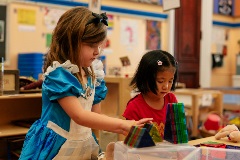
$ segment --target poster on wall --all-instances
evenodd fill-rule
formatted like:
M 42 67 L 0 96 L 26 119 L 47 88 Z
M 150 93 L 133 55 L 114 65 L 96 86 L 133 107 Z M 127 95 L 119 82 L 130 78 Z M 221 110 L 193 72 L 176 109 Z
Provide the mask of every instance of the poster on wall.
M 113 22 L 114 18 L 114 15 L 110 14 L 107 14 L 108 19 L 107 34 L 107 38 L 103 54 L 112 54 L 113 52 L 111 42 L 111 38 L 110 38 L 114 29 L 114 20 Z
M 214 13 L 217 14 L 227 15 L 232 16 L 233 14 L 233 7 L 234 3 L 233 5 L 233 0 L 214 0 Z
M 31 9 L 19 8 L 17 11 L 17 15 L 18 29 L 21 31 L 35 31 L 36 29 L 36 10 Z
M 4 25 L 4 21 L 2 20 L 0 20 L 0 42 L 4 42 L 4 29 L 5 31 L 4 27 L 5 29 Z
M 179 8 L 180 6 L 180 0 L 163 0 L 163 9 L 164 11 L 176 8 Z
M 0 57 L 4 57 L 5 61 L 5 63 L 8 57 L 6 54 L 6 30 L 7 32 L 6 23 L 6 15 L 7 7 L 4 5 L 0 5 Z
M 164 0 L 124 0 L 127 1 L 132 1 L 141 3 L 145 3 L 158 5 L 162 5 L 164 3 L 162 1 Z
M 146 35 L 146 49 L 149 50 L 153 50 L 160 49 L 161 47 L 161 22 L 159 21 L 147 20 L 146 24 L 147 24 L 146 30 L 147 28 Z
M 108 32 L 108 35 L 112 34 L 112 31 L 114 27 L 114 16 L 111 14 L 107 14 L 108 20 L 108 24 L 107 28 Z
M 214 53 L 220 53 L 224 56 L 228 55 L 227 54 L 227 45 L 229 30 L 223 27 L 218 27 L 214 26 L 212 30 L 212 43 L 211 52 Z
M 129 47 L 127 48 L 132 48 L 137 45 L 138 36 L 137 32 L 138 34 L 138 29 L 137 22 L 133 20 L 123 19 L 121 19 L 120 22 L 121 26 L 120 31 L 120 39 L 121 37 L 120 41 L 122 45 L 123 43 L 123 45 Z
M 58 21 L 61 16 L 66 10 L 62 9 L 57 9 L 46 7 L 44 7 L 44 21 L 43 19 L 44 24 L 48 30 L 52 31 L 55 27 Z
M 100 13 L 101 9 L 101 0 L 89 0 L 89 10 L 90 10 L 95 13 Z
M 52 34 L 48 33 L 46 35 L 46 47 L 50 47 L 52 39 Z

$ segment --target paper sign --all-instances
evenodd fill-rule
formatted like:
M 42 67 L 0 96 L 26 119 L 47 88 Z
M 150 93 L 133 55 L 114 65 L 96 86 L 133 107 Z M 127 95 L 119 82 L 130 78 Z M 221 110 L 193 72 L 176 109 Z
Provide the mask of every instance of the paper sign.
M 169 10 L 175 8 L 179 8 L 180 6 L 180 0 L 163 0 L 163 10 L 166 11 L 164 10 Z
M 89 10 L 90 10 L 95 13 L 100 13 L 101 9 L 101 0 L 89 0 Z
M 202 102 L 202 106 L 211 106 L 212 104 L 213 99 L 212 94 L 203 94 L 201 102 Z

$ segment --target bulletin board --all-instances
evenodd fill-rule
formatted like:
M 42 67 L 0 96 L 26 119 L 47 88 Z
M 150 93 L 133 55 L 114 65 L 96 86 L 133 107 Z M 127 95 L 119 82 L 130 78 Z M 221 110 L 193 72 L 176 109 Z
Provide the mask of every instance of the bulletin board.
M 17 2 L 8 3 L 8 32 L 7 32 L 9 40 L 7 45 L 10 63 L 7 67 L 11 69 L 17 69 L 18 57 L 18 53 L 32 53 L 36 52 L 41 53 L 47 53 L 49 48 L 49 44 L 51 41 L 51 35 L 56 23 L 58 19 L 58 15 L 61 14 L 68 9 L 65 7 L 51 7 L 53 8 L 50 12 L 50 8 L 46 4 L 45 6 L 41 5 L 33 4 L 29 3 L 29 4 Z M 56 10 L 53 9 L 57 8 Z
M 6 23 L 6 13 L 7 7 L 4 5 L 0 5 L 0 57 L 4 57 L 5 60 L 6 58 L 5 59 L 6 55 L 5 57 L 6 52 L 6 30 L 7 32 Z
M 17 3 L 9 3 L 9 13 L 8 13 L 10 17 L 9 21 L 10 26 L 8 31 L 10 40 L 9 44 L 9 48 L 11 55 L 11 66 L 16 68 L 17 64 L 17 54 L 24 52 L 38 52 L 47 53 L 49 45 L 51 41 L 51 35 L 59 17 L 70 7 L 66 6 L 45 5 Z M 106 56 L 106 69 L 108 74 L 108 68 L 113 66 L 117 66 L 122 67 L 120 58 L 126 56 L 130 59 L 131 65 L 125 68 L 124 72 L 128 72 L 129 75 L 133 75 L 140 60 L 143 54 L 147 51 L 146 45 L 147 22 L 146 18 L 133 16 L 125 14 L 118 14 L 110 12 L 107 12 L 109 18 L 108 35 L 109 46 L 105 49 L 103 54 Z M 159 38 L 162 40 L 158 46 L 162 49 L 166 50 L 167 46 L 168 38 L 168 33 L 167 28 L 169 28 L 167 20 L 159 20 L 149 19 L 149 20 L 161 22 L 161 28 L 158 32 L 161 32 L 161 34 L 159 33 Z M 29 13 L 28 16 L 24 21 L 24 16 L 25 12 Z M 101 12 L 105 12 L 104 7 L 103 7 Z

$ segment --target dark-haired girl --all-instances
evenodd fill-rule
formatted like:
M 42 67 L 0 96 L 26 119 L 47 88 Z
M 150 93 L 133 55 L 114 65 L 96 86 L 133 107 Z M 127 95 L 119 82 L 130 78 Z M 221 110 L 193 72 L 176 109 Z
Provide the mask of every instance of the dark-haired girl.
M 134 93 L 136 96 L 129 101 L 123 114 L 123 118 L 124 117 L 129 120 L 139 120 L 143 118 L 147 118 L 149 117 L 153 118 L 153 121 L 157 126 L 159 133 L 162 138 L 164 137 L 164 131 L 166 118 L 166 109 L 168 103 L 177 103 L 177 100 L 175 96 L 171 91 L 174 91 L 177 78 L 177 71 L 178 65 L 174 57 L 169 53 L 165 51 L 159 50 L 153 50 L 143 55 L 142 59 L 141 59 L 135 74 L 130 84 L 133 88 Z

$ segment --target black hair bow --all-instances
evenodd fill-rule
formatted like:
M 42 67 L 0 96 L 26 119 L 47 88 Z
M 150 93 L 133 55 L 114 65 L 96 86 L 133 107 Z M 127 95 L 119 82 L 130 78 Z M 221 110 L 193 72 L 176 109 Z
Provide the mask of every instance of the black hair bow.
M 86 25 L 87 25 L 91 23 L 93 23 L 97 24 L 101 22 L 105 24 L 107 27 L 108 25 L 108 18 L 106 14 L 106 12 L 104 13 L 99 14 L 95 13 L 92 13 L 92 14 L 95 18 L 89 21 Z

